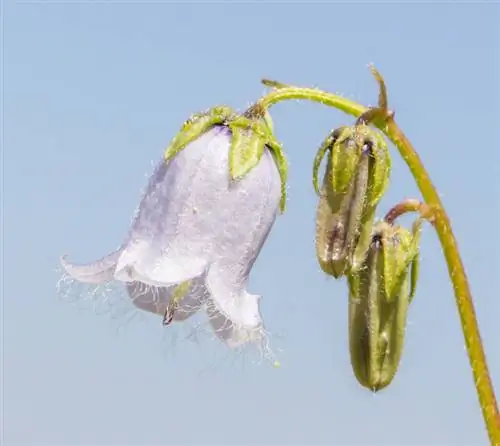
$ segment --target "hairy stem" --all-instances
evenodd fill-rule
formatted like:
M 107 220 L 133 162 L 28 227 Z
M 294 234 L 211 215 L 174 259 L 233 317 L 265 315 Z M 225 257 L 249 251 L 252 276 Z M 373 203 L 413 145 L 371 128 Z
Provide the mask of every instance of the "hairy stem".
M 386 112 L 382 119 L 377 112 L 373 117 L 368 113 L 371 122 L 383 132 L 397 148 L 410 170 L 426 203 L 432 210 L 434 220 L 433 225 L 437 233 L 443 250 L 454 291 L 469 360 L 479 401 L 491 444 L 495 446 L 500 446 L 500 417 L 496 399 L 486 360 L 472 298 L 465 270 L 460 256 L 457 242 L 452 230 L 450 220 L 443 206 L 436 189 L 431 180 L 416 151 L 394 120 L 394 114 L 387 111 L 387 99 L 385 86 L 379 73 L 374 73 L 381 88 L 381 94 L 379 100 L 379 109 Z M 259 100 L 254 107 L 264 111 L 274 104 L 286 100 L 307 100 L 321 103 L 357 117 L 366 114 L 370 109 L 350 100 L 316 89 L 290 86 L 274 81 L 264 80 L 263 83 L 276 89 Z
M 391 208 L 386 214 L 384 218 L 385 221 L 390 224 L 393 224 L 396 219 L 402 215 L 411 212 L 418 212 L 420 216 L 432 224 L 434 223 L 434 218 L 432 209 L 425 203 L 424 203 L 419 200 L 410 198 L 402 201 Z

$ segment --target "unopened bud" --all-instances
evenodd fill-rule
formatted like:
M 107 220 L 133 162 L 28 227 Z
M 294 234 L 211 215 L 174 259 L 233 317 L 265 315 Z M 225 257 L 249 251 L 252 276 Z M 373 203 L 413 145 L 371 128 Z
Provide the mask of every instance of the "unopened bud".
M 364 259 L 370 240 L 371 231 L 376 207 L 387 187 L 390 175 L 391 161 L 387 146 L 381 135 L 363 124 L 349 127 L 342 127 L 332 132 L 320 148 L 314 161 L 313 176 L 314 187 L 320 197 L 316 219 L 316 250 L 318 260 L 323 271 L 337 278 L 359 267 Z M 322 159 L 328 151 L 328 161 L 321 190 L 318 185 L 318 172 Z
M 420 227 L 421 220 L 417 220 L 412 233 L 401 226 L 394 226 L 384 221 L 375 224 L 366 258 L 361 268 L 348 276 L 349 290 L 349 338 L 351 362 L 355 376 L 361 385 L 375 392 L 389 385 L 397 372 L 403 350 L 408 308 L 415 293 L 418 268 Z

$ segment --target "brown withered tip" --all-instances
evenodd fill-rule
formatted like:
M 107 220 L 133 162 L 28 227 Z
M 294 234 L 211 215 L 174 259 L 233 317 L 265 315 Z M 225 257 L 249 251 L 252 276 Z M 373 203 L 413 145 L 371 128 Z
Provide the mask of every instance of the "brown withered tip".
M 162 325 L 165 326 L 169 325 L 172 322 L 175 310 L 173 306 L 168 305 L 164 313 L 163 319 L 162 321 Z

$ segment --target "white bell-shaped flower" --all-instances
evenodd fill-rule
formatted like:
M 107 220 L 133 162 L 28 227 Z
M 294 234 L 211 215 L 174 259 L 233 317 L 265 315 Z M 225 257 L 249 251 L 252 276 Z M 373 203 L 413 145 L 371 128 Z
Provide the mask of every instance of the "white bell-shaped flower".
M 259 309 L 259 296 L 247 292 L 247 285 L 251 269 L 269 233 L 279 211 L 282 184 L 276 162 L 267 146 L 256 165 L 243 177 L 234 182 L 229 173 L 229 156 L 233 132 L 228 126 L 215 125 L 194 140 L 167 162 L 161 160 L 153 174 L 140 204 L 128 236 L 120 249 L 97 261 L 86 265 L 72 264 L 63 257 L 62 264 L 67 273 L 79 282 L 98 284 L 117 280 L 125 283 L 130 297 L 139 309 L 162 315 L 174 307 L 171 320 L 181 322 L 204 306 L 209 316 L 211 324 L 218 336 L 232 347 L 262 339 L 263 325 Z

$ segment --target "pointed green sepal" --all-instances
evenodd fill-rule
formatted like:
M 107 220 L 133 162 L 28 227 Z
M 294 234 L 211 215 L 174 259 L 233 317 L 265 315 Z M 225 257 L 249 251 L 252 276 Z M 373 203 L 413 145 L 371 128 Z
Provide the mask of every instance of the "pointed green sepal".
M 265 110 L 263 118 L 262 118 L 270 134 L 273 134 L 274 130 L 274 126 L 272 118 L 268 110 Z
M 286 209 L 287 193 L 286 189 L 287 183 L 287 175 L 288 171 L 286 159 L 282 148 L 280 144 L 276 142 L 272 141 L 268 142 L 268 146 L 272 155 L 274 159 L 280 176 L 281 184 L 280 213 L 284 213 Z
M 171 142 L 165 151 L 164 156 L 165 162 L 169 161 L 189 144 L 216 125 L 225 125 L 231 130 L 231 145 L 229 155 L 229 169 L 230 177 L 234 180 L 241 179 L 247 174 L 259 163 L 266 148 L 271 152 L 279 173 L 281 182 L 281 189 L 280 210 L 284 213 L 286 198 L 287 164 L 282 148 L 275 138 L 273 132 L 273 123 L 269 113 L 266 109 L 262 114 L 249 114 L 237 115 L 227 106 L 217 106 L 206 112 L 195 114 L 183 124 L 178 134 Z
M 410 302 L 412 301 L 416 292 L 416 288 L 419 275 L 420 259 L 420 237 L 424 218 L 418 218 L 415 222 L 413 226 L 412 231 L 413 236 L 410 251 L 408 255 L 408 262 L 410 262 L 411 269 L 410 276 Z
M 233 137 L 230 154 L 230 175 L 235 180 L 243 177 L 253 168 L 257 165 L 261 158 L 266 147 L 271 153 L 274 159 L 280 176 L 281 186 L 280 213 L 284 213 L 286 202 L 287 164 L 282 147 L 278 142 L 272 132 L 272 122 L 269 114 L 266 110 L 264 117 L 254 119 L 243 116 L 239 116 L 235 118 L 228 124 L 233 134 Z
M 392 164 L 391 157 L 386 142 L 380 133 L 372 131 L 371 138 L 372 145 L 371 152 L 375 160 L 373 164 L 373 168 L 372 181 L 370 186 L 369 201 L 371 205 L 376 206 L 387 189 L 389 182 L 390 175 Z
M 260 162 L 265 146 L 265 139 L 261 135 L 254 131 L 246 129 L 231 123 L 229 127 L 232 133 L 231 147 L 229 155 L 229 166 L 231 178 L 237 180 L 243 177 Z
M 399 282 L 400 276 L 404 269 L 408 266 L 407 259 L 408 250 L 411 239 L 411 234 L 403 227 L 394 228 L 390 225 L 386 223 L 381 223 L 388 226 L 381 229 L 382 233 L 383 254 L 384 262 L 384 272 L 385 290 L 388 301 L 392 301 L 396 296 L 395 296 Z
M 318 150 L 313 163 L 313 186 L 316 193 L 318 195 L 320 194 L 320 190 L 318 180 L 318 174 L 321 163 L 327 151 L 330 151 L 330 157 L 332 147 L 341 130 L 342 129 L 338 129 L 331 132 L 322 144 Z
M 167 162 L 188 145 L 210 129 L 215 125 L 224 123 L 233 116 L 233 111 L 228 107 L 222 106 L 218 106 L 211 109 L 207 112 L 194 115 L 183 124 L 180 131 L 173 139 L 165 151 L 164 156 L 165 162 Z
M 333 191 L 337 193 L 341 193 L 346 191 L 354 176 L 360 157 L 362 149 L 359 145 L 356 136 L 357 129 L 354 125 L 350 127 L 344 127 L 335 141 L 331 149 L 332 167 L 330 171 Z

